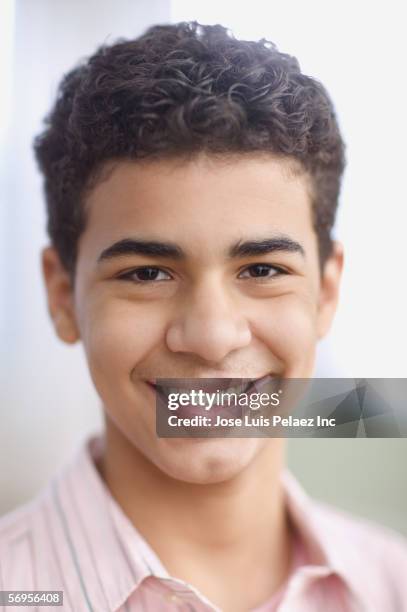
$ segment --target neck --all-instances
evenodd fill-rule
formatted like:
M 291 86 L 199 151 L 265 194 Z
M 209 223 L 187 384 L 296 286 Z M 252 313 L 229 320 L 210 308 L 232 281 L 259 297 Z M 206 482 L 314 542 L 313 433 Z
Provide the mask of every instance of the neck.
M 244 578 L 255 572 L 257 567 L 265 568 L 265 588 L 256 587 L 255 593 L 266 591 L 256 604 L 274 592 L 287 576 L 290 560 L 290 532 L 280 480 L 284 452 L 283 439 L 270 439 L 248 467 L 232 479 L 212 484 L 197 484 L 180 481 L 166 475 L 140 453 L 111 423 L 107 423 L 105 452 L 99 466 L 102 475 L 113 496 L 130 520 L 154 550 L 169 573 L 206 590 L 212 590 L 203 577 L 205 568 L 217 575 L 221 572 Z

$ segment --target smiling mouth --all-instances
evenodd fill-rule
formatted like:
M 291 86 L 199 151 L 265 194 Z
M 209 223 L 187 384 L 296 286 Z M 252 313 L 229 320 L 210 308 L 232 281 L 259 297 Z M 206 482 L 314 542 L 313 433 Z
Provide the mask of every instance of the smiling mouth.
M 174 378 L 162 379 L 146 380 L 147 384 L 167 401 L 169 394 L 174 393 L 178 394 L 191 392 L 193 390 L 200 390 L 211 393 L 218 391 L 225 393 L 234 393 L 238 395 L 256 390 L 260 390 L 265 384 L 275 378 L 271 373 L 258 378 L 196 378 L 190 379 Z

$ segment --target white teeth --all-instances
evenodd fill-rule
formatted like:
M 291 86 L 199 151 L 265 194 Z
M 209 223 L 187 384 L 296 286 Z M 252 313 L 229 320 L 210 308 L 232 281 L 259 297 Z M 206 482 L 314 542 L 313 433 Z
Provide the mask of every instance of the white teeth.
M 224 389 L 220 389 L 213 391 L 206 391 L 203 389 L 204 393 L 215 393 L 217 390 L 221 393 L 225 393 L 231 394 L 233 393 L 238 395 L 247 390 L 248 386 L 248 382 L 244 384 L 241 384 L 231 387 Z M 166 395 L 173 394 L 178 394 L 184 392 L 188 393 L 190 391 L 189 389 L 173 387 L 169 387 L 162 385 L 157 385 L 160 391 L 162 391 Z

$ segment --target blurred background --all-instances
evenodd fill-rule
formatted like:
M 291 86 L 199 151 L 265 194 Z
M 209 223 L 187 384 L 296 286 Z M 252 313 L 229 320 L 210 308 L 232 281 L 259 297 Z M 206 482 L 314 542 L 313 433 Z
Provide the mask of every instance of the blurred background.
M 152 24 L 190 20 L 227 25 L 238 38 L 255 39 L 265 37 L 276 43 L 280 50 L 299 57 L 303 71 L 323 81 L 334 101 L 347 147 L 348 162 L 335 234 L 345 245 L 346 262 L 340 307 L 330 336 L 320 344 L 315 375 L 326 377 L 407 377 L 405 314 L 407 310 L 405 158 L 407 92 L 404 78 L 406 49 L 402 3 L 395 0 L 352 3 L 295 0 L 240 3 L 223 0 L 86 0 L 35 0 L 1 0 L 0 5 L 0 289 L 1 293 L 0 396 L 0 515 L 30 498 L 51 476 L 89 432 L 101 428 L 100 404 L 91 384 L 81 346 L 65 346 L 55 336 L 48 316 L 40 265 L 40 250 L 47 242 L 41 180 L 32 155 L 32 141 L 52 103 L 60 77 L 80 59 L 92 53 L 99 44 L 112 42 L 119 37 L 136 37 Z M 375 520 L 407 534 L 407 439 L 298 439 L 289 441 L 288 464 L 311 495 Z

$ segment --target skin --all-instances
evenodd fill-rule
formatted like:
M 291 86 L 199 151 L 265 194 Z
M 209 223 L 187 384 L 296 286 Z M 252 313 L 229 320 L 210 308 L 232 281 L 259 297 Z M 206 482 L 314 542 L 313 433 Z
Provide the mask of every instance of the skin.
M 343 258 L 342 246 L 335 242 L 333 252 L 320 275 L 316 234 L 312 228 L 309 178 L 291 160 L 262 155 L 216 158 L 201 154 L 193 159 L 114 163 L 86 198 L 87 226 L 80 238 L 74 289 L 52 245 L 43 249 L 42 263 L 50 313 L 58 336 L 66 343 L 82 341 L 93 382 L 102 401 L 106 424 L 106 446 L 98 468 L 108 487 L 129 518 L 149 542 L 170 574 L 188 581 L 224 610 L 242 611 L 263 603 L 281 585 L 289 572 L 291 528 L 287 518 L 279 479 L 284 463 L 284 439 L 255 438 L 157 438 L 155 431 L 155 393 L 148 381 L 163 377 L 173 378 L 230 377 L 259 378 L 267 374 L 298 378 L 312 377 L 317 342 L 328 332 L 336 309 Z M 175 243 L 186 253 L 183 259 L 130 254 L 98 261 L 101 252 L 124 237 Z M 282 250 L 255 256 L 227 257 L 227 250 L 239 241 L 256 240 L 284 235 L 302 246 L 304 254 Z M 142 281 L 134 269 L 141 266 L 158 268 L 156 281 Z M 267 265 L 267 277 L 256 277 L 255 264 Z M 117 277 L 132 270 L 134 275 L 126 280 Z M 274 265 L 286 272 L 277 274 Z

